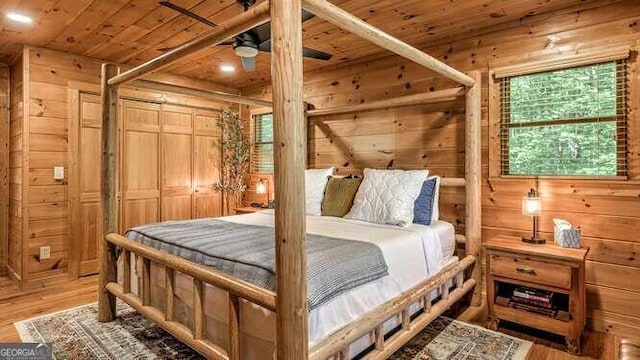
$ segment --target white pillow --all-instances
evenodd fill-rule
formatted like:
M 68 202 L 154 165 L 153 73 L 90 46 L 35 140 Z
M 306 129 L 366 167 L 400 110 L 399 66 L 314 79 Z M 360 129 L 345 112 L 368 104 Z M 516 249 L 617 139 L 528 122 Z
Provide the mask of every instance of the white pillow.
M 385 170 L 365 169 L 363 180 L 356 194 L 352 208 L 345 218 L 370 222 L 403 226 L 411 224 L 414 216 L 413 211 L 414 203 L 421 190 L 423 182 L 428 178 L 428 170 Z
M 439 220 L 439 193 L 441 181 L 441 177 L 439 176 L 430 176 L 426 179 L 428 180 L 432 178 L 436 178 L 436 185 L 433 202 L 434 201 L 433 205 L 431 223 L 432 223 Z
M 305 185 L 306 207 L 306 214 L 321 216 L 321 207 L 324 196 L 326 186 L 329 178 L 333 173 L 334 167 L 323 169 L 309 169 L 305 170 Z

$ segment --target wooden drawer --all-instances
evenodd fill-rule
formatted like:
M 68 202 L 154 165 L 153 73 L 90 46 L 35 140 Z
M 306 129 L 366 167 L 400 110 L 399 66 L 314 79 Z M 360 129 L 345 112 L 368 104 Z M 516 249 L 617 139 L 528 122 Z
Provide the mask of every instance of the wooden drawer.
M 521 281 L 529 282 L 558 287 L 564 289 L 571 289 L 571 266 L 540 261 L 519 255 L 511 254 L 498 254 L 492 253 L 490 256 L 490 270 L 493 275 L 505 277 Z

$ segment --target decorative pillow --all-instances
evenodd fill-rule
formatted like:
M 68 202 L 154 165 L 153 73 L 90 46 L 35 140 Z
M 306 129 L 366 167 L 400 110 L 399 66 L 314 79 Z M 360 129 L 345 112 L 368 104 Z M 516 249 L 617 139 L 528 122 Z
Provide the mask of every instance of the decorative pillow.
M 440 178 L 436 176 L 430 176 L 422 185 L 421 191 L 414 203 L 414 218 L 413 222 L 418 224 L 429 225 L 433 222 L 438 220 L 439 215 L 438 212 L 438 204 L 439 186 Z
M 322 205 L 322 216 L 330 216 L 343 217 L 348 213 L 351 208 L 357 191 L 362 181 L 361 179 L 349 178 L 343 178 L 331 177 L 328 181 Z
M 327 182 L 329 178 L 333 173 L 334 167 L 323 169 L 309 169 L 305 170 L 305 181 L 306 213 L 310 215 L 321 215 L 321 207 Z
M 345 217 L 350 219 L 403 226 L 413 223 L 413 213 L 414 203 L 420 192 L 423 182 L 428 178 L 428 170 L 413 170 L 409 171 L 397 170 L 385 170 L 365 169 L 363 181 L 358 190 L 351 210 Z

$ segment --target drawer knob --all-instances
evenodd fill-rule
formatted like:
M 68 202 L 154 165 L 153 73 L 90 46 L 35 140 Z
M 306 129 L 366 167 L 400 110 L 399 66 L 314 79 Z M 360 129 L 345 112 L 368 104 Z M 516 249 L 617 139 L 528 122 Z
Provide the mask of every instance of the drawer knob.
M 519 273 L 523 273 L 532 275 L 536 275 L 536 273 L 535 269 L 528 267 L 517 267 L 516 270 Z

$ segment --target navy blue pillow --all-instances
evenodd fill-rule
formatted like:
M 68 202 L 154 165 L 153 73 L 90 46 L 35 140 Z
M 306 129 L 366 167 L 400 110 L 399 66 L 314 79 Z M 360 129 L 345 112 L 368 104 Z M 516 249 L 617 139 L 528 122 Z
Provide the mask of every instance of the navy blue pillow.
M 414 203 L 414 223 L 426 225 L 430 225 L 432 217 L 437 181 L 437 177 L 433 177 L 433 178 L 426 180 L 423 184 L 419 195 Z

